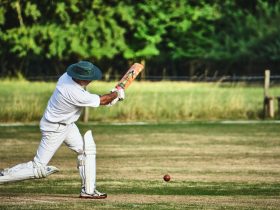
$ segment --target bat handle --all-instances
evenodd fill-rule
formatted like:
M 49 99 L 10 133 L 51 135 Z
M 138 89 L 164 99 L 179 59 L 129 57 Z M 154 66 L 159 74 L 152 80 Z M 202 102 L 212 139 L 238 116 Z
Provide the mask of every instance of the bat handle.
M 121 83 L 117 84 L 115 87 L 116 89 L 120 89 L 120 88 L 124 89 L 125 85 Z

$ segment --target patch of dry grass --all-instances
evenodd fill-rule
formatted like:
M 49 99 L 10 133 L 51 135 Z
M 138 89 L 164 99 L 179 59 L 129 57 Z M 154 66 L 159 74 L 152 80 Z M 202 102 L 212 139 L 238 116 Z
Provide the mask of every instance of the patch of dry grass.
M 260 119 L 263 107 L 263 88 L 261 85 L 257 86 L 248 86 L 241 84 L 201 83 L 179 82 L 134 82 L 126 92 L 126 99 L 121 103 L 109 108 L 103 107 L 97 109 L 90 109 L 89 120 L 106 122 L 119 121 L 142 121 L 142 120 L 155 122 L 164 121 L 196 120 L 223 119 Z M 41 117 L 47 104 L 47 102 L 55 88 L 55 83 L 19 81 L 21 82 L 9 81 L 0 81 L 0 122 L 23 122 L 38 121 Z M 90 92 L 98 94 L 106 94 L 115 86 L 115 82 L 94 82 L 87 88 Z M 272 96 L 280 96 L 280 87 L 274 86 L 269 89 Z M 276 100 L 275 107 L 277 107 Z
M 278 197 L 262 198 L 251 197 L 229 196 L 197 196 L 159 195 L 131 195 L 125 194 L 111 195 L 105 200 L 100 200 L 88 201 L 79 199 L 76 195 L 65 195 L 55 194 L 40 196 L 32 194 L 28 196 L 21 196 L 21 195 L 12 197 L 4 196 L 1 197 L 1 204 L 8 205 L 12 203 L 16 203 L 24 206 L 29 205 L 37 205 L 41 206 L 48 205 L 59 205 L 59 203 L 65 203 L 69 205 L 68 209 L 76 209 L 70 204 L 74 203 L 83 206 L 86 202 L 87 206 L 85 209 L 102 209 L 102 204 L 109 206 L 117 206 L 126 203 L 133 203 L 137 208 L 137 205 L 142 206 L 149 204 L 159 203 L 161 204 L 168 204 L 168 206 L 180 207 L 190 207 L 199 206 L 208 209 L 227 207 L 230 208 L 248 208 L 252 209 L 256 208 L 269 209 L 277 209 L 280 205 L 280 201 Z M 98 207 L 96 208 L 95 207 L 97 203 Z M 92 206 L 89 205 L 91 201 Z
M 97 184 L 100 190 L 104 190 L 109 194 L 108 199 L 100 201 L 87 201 L 78 199 L 80 184 L 79 176 L 76 167 L 76 155 L 65 146 L 61 147 L 50 163 L 58 167 L 62 170 L 43 180 L 26 181 L 0 186 L 1 209 L 76 209 L 80 208 L 87 209 L 184 209 L 188 208 L 201 209 L 219 209 L 223 208 L 236 209 L 280 209 L 280 156 L 279 125 L 275 124 L 236 125 L 194 123 L 194 124 L 180 124 L 133 126 L 95 125 L 94 130 L 97 147 Z M 0 169 L 12 164 L 30 160 L 34 154 L 39 142 L 40 134 L 33 126 L 25 127 L 26 126 L 6 128 L 0 134 L 1 145 L 0 150 Z M 162 178 L 167 172 L 172 178 L 169 183 L 164 182 Z M 12 136 L 13 131 L 28 136 L 28 140 L 22 137 Z M 90 126 L 80 126 L 83 133 Z

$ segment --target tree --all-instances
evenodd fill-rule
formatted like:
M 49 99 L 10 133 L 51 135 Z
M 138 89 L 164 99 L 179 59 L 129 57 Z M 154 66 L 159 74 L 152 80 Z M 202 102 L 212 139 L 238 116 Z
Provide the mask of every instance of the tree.
M 1 75 L 12 75 L 19 71 L 27 76 L 52 75 L 62 73 L 67 65 L 81 59 L 92 61 L 111 72 L 126 68 L 129 62 L 146 60 L 146 73 L 153 75 L 187 75 L 200 74 L 207 70 L 228 73 L 222 69 L 236 72 L 235 68 L 252 69 L 251 64 L 262 62 L 265 64 L 269 63 L 280 64 L 280 40 L 279 36 L 280 2 L 275 0 L 250 0 L 246 1 L 218 0 L 213 1 L 207 0 L 166 0 L 162 1 L 150 0 L 143 0 L 139 1 L 127 0 L 118 1 L 112 0 L 65 0 L 52 1 L 48 0 L 37 1 L 12 0 L 0 2 L 0 69 Z

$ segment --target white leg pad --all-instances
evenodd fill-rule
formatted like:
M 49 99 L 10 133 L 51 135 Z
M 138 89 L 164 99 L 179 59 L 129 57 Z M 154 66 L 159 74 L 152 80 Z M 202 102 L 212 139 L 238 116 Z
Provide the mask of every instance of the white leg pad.
M 2 184 L 8 182 L 12 182 L 24 180 L 38 178 L 36 179 L 43 178 L 44 178 L 51 174 L 59 171 L 56 167 L 52 166 L 44 166 L 40 164 L 37 164 L 32 161 L 28 161 L 30 162 L 19 164 L 11 168 L 4 169 L 1 173 L 0 178 L 0 184 Z
M 92 133 L 90 130 L 86 132 L 84 136 L 84 172 L 85 182 L 84 180 L 85 188 L 85 192 L 89 194 L 93 194 L 95 189 L 96 183 L 96 145 L 93 138 Z

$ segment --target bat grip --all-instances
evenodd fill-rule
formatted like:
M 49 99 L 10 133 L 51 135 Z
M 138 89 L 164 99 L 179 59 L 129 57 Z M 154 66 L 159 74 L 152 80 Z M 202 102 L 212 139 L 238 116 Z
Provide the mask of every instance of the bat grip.
M 124 85 L 122 84 L 118 84 L 114 87 L 117 89 L 124 89 Z

